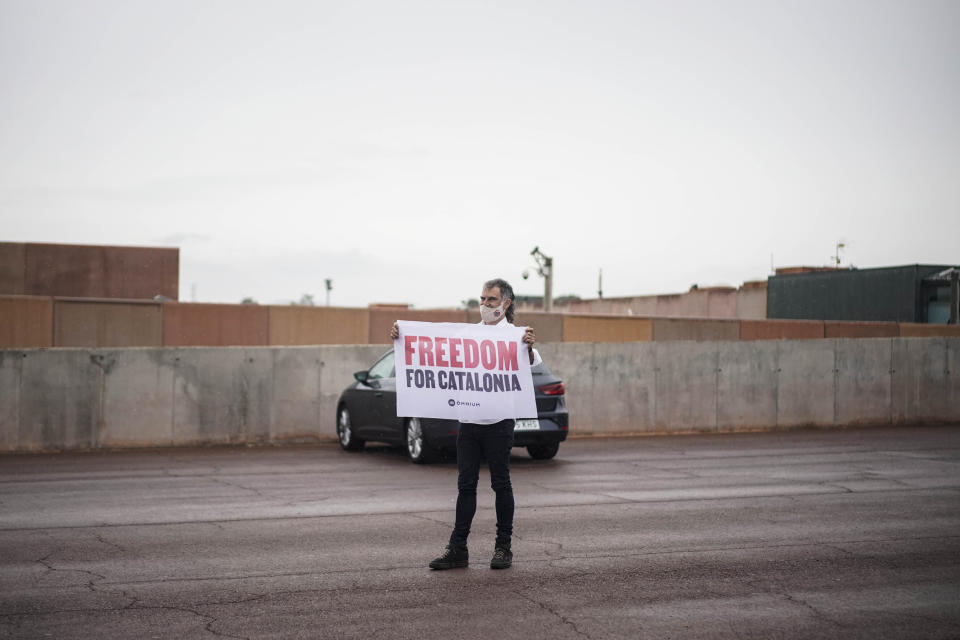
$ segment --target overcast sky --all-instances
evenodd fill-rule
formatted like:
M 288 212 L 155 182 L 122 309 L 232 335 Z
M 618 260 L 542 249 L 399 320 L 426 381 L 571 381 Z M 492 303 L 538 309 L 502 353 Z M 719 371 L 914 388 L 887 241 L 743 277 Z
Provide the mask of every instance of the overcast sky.
M 600 268 L 605 296 L 656 294 L 767 278 L 773 265 L 828 265 L 839 240 L 847 241 L 841 260 L 859 267 L 960 262 L 960 7 L 956 0 L 640 1 L 478 1 L 0 0 L 0 241 L 180 247 L 180 300 L 286 302 L 308 293 L 324 303 L 324 278 L 332 278 L 331 305 L 364 306 L 373 302 L 407 302 L 419 307 L 452 306 L 478 294 L 482 281 L 499 276 L 514 282 L 518 293 L 542 294 L 530 253 L 536 245 L 555 260 L 554 293 L 595 297 Z

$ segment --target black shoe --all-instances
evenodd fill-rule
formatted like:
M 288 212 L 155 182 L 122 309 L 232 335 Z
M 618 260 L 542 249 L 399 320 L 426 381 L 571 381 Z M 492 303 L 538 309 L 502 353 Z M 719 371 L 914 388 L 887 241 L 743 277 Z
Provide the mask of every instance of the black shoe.
M 510 568 L 512 564 L 512 553 L 509 547 L 498 545 L 495 548 L 495 552 L 491 560 L 490 565 L 490 569 L 503 569 Z
M 465 547 L 458 547 L 448 544 L 443 554 L 429 563 L 429 568 L 437 570 L 443 570 L 457 568 L 463 568 L 468 566 L 468 549 Z

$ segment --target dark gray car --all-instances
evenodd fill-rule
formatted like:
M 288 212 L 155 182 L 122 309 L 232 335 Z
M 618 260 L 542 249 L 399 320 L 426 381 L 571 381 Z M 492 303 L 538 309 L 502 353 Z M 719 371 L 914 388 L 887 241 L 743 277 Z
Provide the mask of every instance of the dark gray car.
M 459 423 L 451 420 L 397 416 L 394 353 L 392 348 L 367 370 L 354 373 L 355 382 L 343 391 L 338 402 L 337 415 L 337 433 L 341 447 L 348 451 L 360 450 L 369 440 L 405 447 L 410 459 L 416 463 L 428 462 L 445 453 L 454 453 Z M 532 368 L 538 419 L 516 420 L 514 447 L 526 447 L 531 457 L 538 459 L 550 459 L 556 455 L 560 443 L 566 439 L 568 431 L 568 413 L 564 400 L 565 388 L 563 382 L 551 373 L 544 363 Z

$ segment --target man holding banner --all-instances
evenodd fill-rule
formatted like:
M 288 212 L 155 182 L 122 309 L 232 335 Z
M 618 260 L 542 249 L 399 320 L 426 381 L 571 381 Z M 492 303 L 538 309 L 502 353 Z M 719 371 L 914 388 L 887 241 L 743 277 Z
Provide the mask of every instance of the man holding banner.
M 505 280 L 495 279 L 484 283 L 480 299 L 481 324 L 475 325 L 397 321 L 390 332 L 395 342 L 398 416 L 457 419 L 460 423 L 456 446 L 458 470 L 458 494 L 454 527 L 444 553 L 428 564 L 433 570 L 468 567 L 467 540 L 476 508 L 476 495 L 481 459 L 486 458 L 495 495 L 497 530 L 491 569 L 505 569 L 512 565 L 511 539 L 513 530 L 514 502 L 509 466 L 516 418 L 537 418 L 530 368 L 542 361 L 536 349 L 534 329 L 514 327 L 514 291 Z

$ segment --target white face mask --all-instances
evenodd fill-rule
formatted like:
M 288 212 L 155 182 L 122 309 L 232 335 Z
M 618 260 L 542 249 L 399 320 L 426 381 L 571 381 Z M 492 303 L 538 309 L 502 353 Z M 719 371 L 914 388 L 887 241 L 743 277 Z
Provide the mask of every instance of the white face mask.
M 492 324 L 499 321 L 503 318 L 505 301 L 498 307 L 492 308 L 482 305 L 480 308 L 481 317 L 484 324 Z

